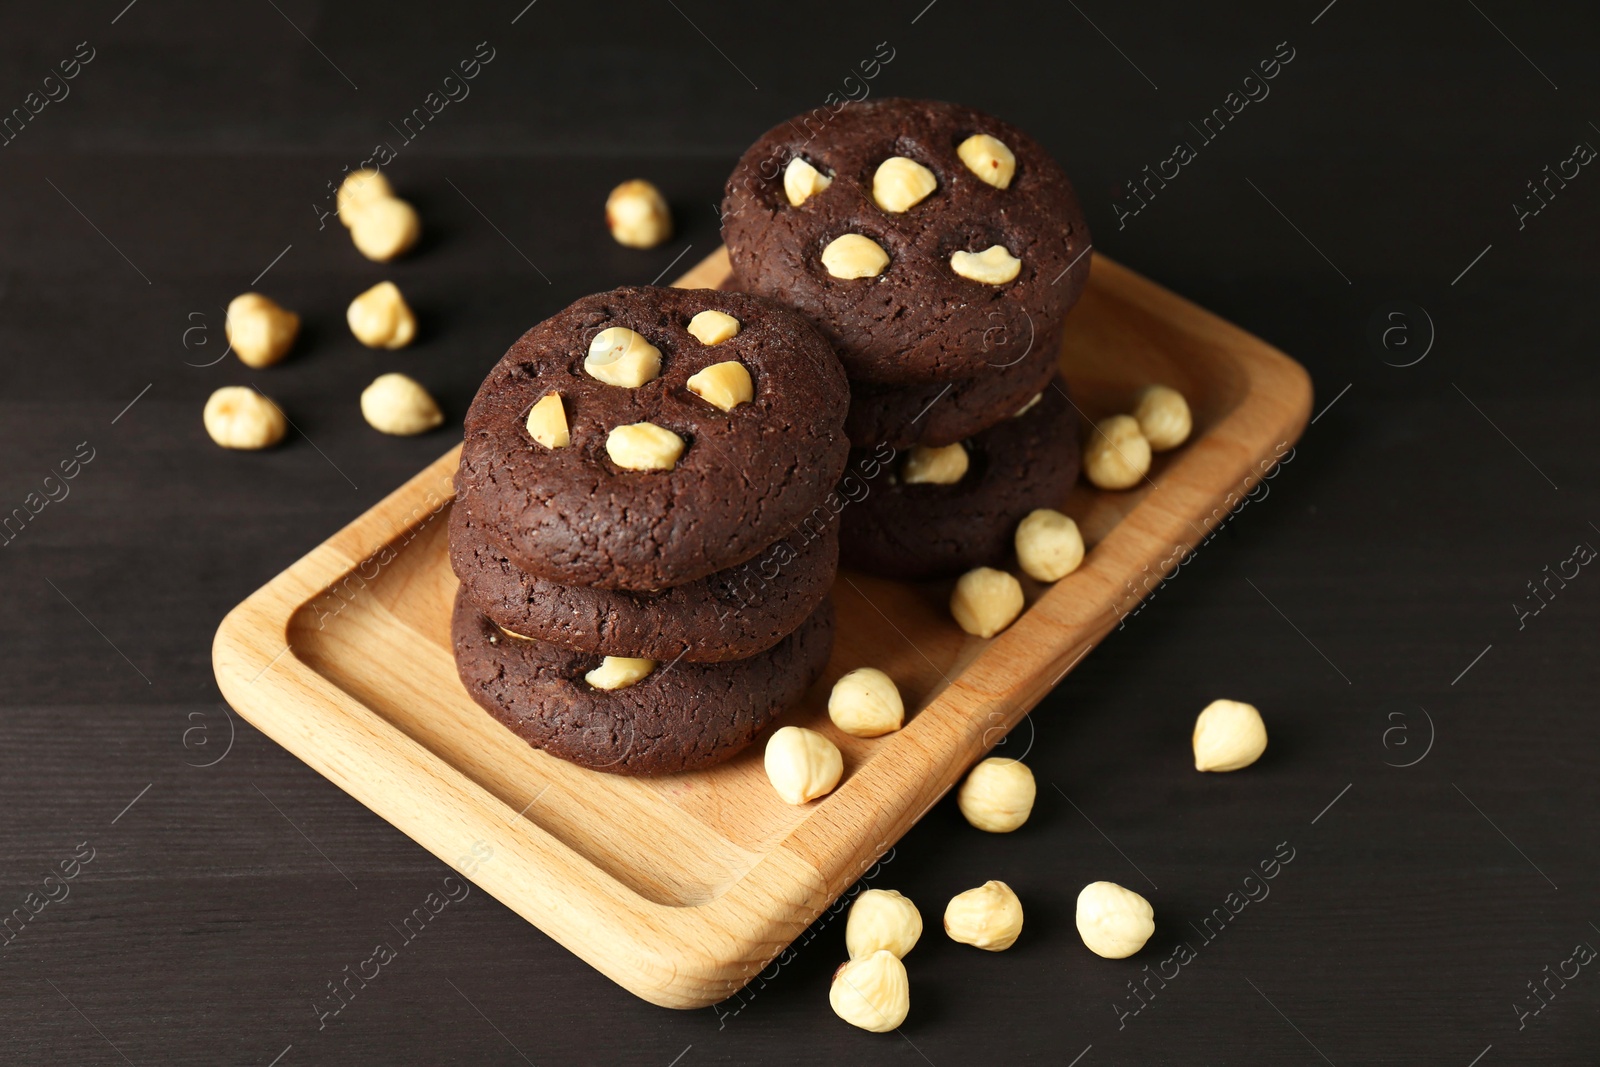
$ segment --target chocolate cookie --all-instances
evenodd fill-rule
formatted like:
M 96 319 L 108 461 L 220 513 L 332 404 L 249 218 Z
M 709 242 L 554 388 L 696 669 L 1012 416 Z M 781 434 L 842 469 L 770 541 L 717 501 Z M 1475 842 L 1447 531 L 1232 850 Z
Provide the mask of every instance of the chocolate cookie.
M 749 657 L 772 647 L 802 623 L 826 598 L 835 574 L 838 555 L 838 522 L 797 528 L 747 562 L 692 582 L 650 594 L 561 585 L 523 573 L 482 533 L 464 509 L 456 509 L 450 517 L 450 557 L 466 597 L 493 622 L 517 634 L 591 654 L 702 662 L 718 662 Z
M 729 292 L 630 287 L 584 298 L 525 333 L 491 371 L 467 412 L 456 503 L 517 568 L 557 584 L 651 591 L 684 584 L 746 561 L 788 532 L 829 491 L 842 469 L 849 445 L 842 431 L 849 391 L 841 366 L 822 336 L 802 318 L 764 298 Z
M 969 468 L 956 484 L 909 484 L 904 480 L 906 452 L 884 463 L 882 453 L 863 449 L 852 452 L 851 472 L 840 489 L 853 499 L 841 514 L 841 562 L 846 566 L 889 577 L 918 578 L 957 574 L 975 566 L 1000 564 L 1011 553 L 1016 525 L 1032 510 L 1043 507 L 1060 508 L 1077 478 L 1080 455 L 1075 411 L 1066 399 L 1064 383 L 1058 380 L 1045 389 L 1039 401 L 1021 415 L 1004 420 L 966 442 Z
M 941 446 L 966 439 L 1015 412 L 1050 385 L 1057 372 L 1063 330 L 1059 328 L 1044 336 L 1013 339 L 1010 345 L 991 345 L 991 365 L 982 376 L 937 384 L 895 386 L 866 382 L 854 382 L 845 431 L 854 447 L 884 443 L 897 448 L 915 445 Z
M 1088 276 L 1090 236 L 1075 194 L 1062 171 L 1036 142 L 1011 125 L 970 108 L 938 102 L 893 98 L 848 104 L 820 121 L 815 112 L 775 126 L 745 153 L 728 181 L 723 207 L 723 231 L 737 288 L 777 298 L 812 319 L 832 341 L 852 380 L 902 384 L 977 377 L 991 357 L 983 342 L 997 330 L 1025 337 L 1031 328 L 1053 329 L 1077 300 Z
M 797 630 L 766 653 L 718 665 L 663 661 L 642 679 L 625 688 L 597 689 L 584 676 L 601 665 L 601 657 L 505 635 L 459 593 L 451 623 L 458 672 L 472 698 L 521 738 L 559 758 L 595 770 L 632 775 L 662 774 L 705 767 L 725 760 L 749 744 L 764 726 L 800 697 L 822 673 L 829 658 L 834 628 L 832 604 L 826 600 Z

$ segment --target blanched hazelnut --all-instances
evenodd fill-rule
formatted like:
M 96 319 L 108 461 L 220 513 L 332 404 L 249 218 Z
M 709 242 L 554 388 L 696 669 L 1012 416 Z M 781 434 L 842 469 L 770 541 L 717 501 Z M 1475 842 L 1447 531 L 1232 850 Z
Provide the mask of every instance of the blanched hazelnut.
M 691 376 L 686 383 L 688 389 L 722 411 L 730 411 L 739 404 L 750 402 L 753 398 L 753 382 L 747 369 L 737 361 L 725 361 L 706 368 Z
M 1186 400 L 1177 390 L 1161 385 L 1153 385 L 1142 391 L 1133 415 L 1150 446 L 1156 453 L 1179 447 L 1188 437 L 1192 428 L 1192 416 Z
M 961 143 L 957 150 L 958 156 L 971 172 L 988 184 L 1000 189 L 1007 189 L 1014 175 L 1016 159 L 1011 150 L 999 140 L 987 134 L 974 134 Z
M 777 793 L 787 803 L 799 805 L 831 792 L 842 776 L 842 755 L 837 747 L 822 734 L 801 727 L 787 726 L 775 731 L 765 747 L 764 762 L 766 774 Z
M 1225 772 L 1243 768 L 1257 761 L 1267 748 L 1267 735 L 1264 722 L 1257 708 L 1247 703 L 1220 699 L 1208 705 L 1197 718 L 1192 737 L 1196 769 L 1202 771 Z
M 832 178 L 824 175 L 807 161 L 797 156 L 790 160 L 784 171 L 784 186 L 786 197 L 791 206 L 798 207 L 811 197 L 827 189 L 831 184 Z
M 224 327 L 226 336 L 234 352 L 243 363 L 254 368 L 261 368 L 277 363 L 287 355 L 298 333 L 301 318 L 264 295 L 251 292 L 235 297 L 228 305 Z
M 1003 285 L 1016 279 L 1020 272 L 1021 260 L 1011 255 L 1005 247 L 997 244 L 981 252 L 955 251 L 950 261 L 953 272 L 964 278 L 988 285 Z
M 893 680 L 883 671 L 873 668 L 857 668 L 840 677 L 831 690 L 828 705 L 829 718 L 841 731 L 852 736 L 866 738 L 876 737 L 900 729 L 904 721 L 904 706 L 902 698 Z
M 990 951 L 1001 951 L 1014 945 L 1023 925 L 1023 912 L 1018 896 L 1003 882 L 991 879 L 982 886 L 960 893 L 950 900 L 944 916 L 944 928 L 952 940 Z
M 1053 509 L 1041 508 L 1033 511 L 1022 520 L 1015 533 L 1014 542 L 1020 568 L 1033 579 L 1044 582 L 1054 582 L 1076 570 L 1084 557 L 1085 547 L 1081 534 L 1074 520 Z
M 645 249 L 655 247 L 672 237 L 672 219 L 666 200 L 655 186 L 647 181 L 635 179 L 623 183 L 614 188 L 608 196 L 605 209 L 607 226 L 615 240 L 624 246 Z
M 394 259 L 414 246 L 420 235 L 420 220 L 414 208 L 406 201 L 391 197 L 385 197 L 360 205 L 350 223 L 352 240 L 359 251 L 370 260 L 384 262 Z
M 999 757 L 990 757 L 978 763 L 965 779 L 958 792 L 958 806 L 969 823 L 980 830 L 996 833 L 1011 832 L 1026 823 L 1036 798 L 1036 784 L 1032 771 L 1018 760 Z
M 1126 415 L 1117 415 L 1098 421 L 1083 449 L 1083 470 L 1090 482 L 1099 488 L 1111 490 L 1127 489 L 1139 485 L 1151 467 L 1151 448 L 1134 417 Z
M 614 656 L 604 656 L 600 666 L 589 671 L 584 676 L 587 683 L 594 688 L 604 690 L 617 690 L 632 686 L 651 674 L 657 666 L 657 660 Z
M 552 449 L 567 447 L 570 443 L 570 432 L 561 396 L 557 393 L 550 393 L 543 397 L 531 407 L 525 426 L 533 440 L 547 448 Z
M 618 467 L 639 471 L 671 471 L 685 449 L 685 440 L 673 432 L 649 422 L 642 422 L 615 427 L 609 432 L 606 444 L 607 453 Z
M 938 187 L 934 173 L 925 166 L 906 157 L 896 156 L 885 160 L 875 171 L 872 188 L 873 201 L 883 210 L 890 213 L 903 213 L 930 195 Z
M 845 280 L 875 277 L 882 273 L 890 261 L 888 254 L 880 245 L 871 239 L 859 234 L 845 234 L 835 239 L 826 246 L 821 255 L 821 262 L 831 276 Z
M 1098 881 L 1085 886 L 1077 898 L 1076 925 L 1084 944 L 1093 952 L 1105 958 L 1120 959 L 1136 954 L 1154 933 L 1153 909 L 1147 900 L 1137 893 L 1109 881 Z
M 880 950 L 862 958 L 848 962 L 836 971 L 829 993 L 830 1006 L 839 1017 L 852 1025 L 868 1031 L 881 1033 L 895 1031 L 904 1021 L 909 1011 L 909 983 L 904 964 L 891 952 Z
M 599 332 L 590 343 L 584 363 L 585 373 L 606 384 L 627 388 L 636 388 L 658 377 L 661 364 L 661 352 L 640 334 L 625 327 L 610 327 Z
M 272 402 L 254 390 L 244 386 L 230 386 L 217 389 L 209 398 L 204 408 L 203 421 L 207 432 L 214 442 L 225 448 L 241 450 L 263 449 L 279 442 L 287 431 L 287 421 L 281 410 Z
M 708 309 L 697 313 L 687 325 L 687 332 L 706 346 L 715 346 L 739 334 L 741 323 L 733 316 L 721 311 Z
M 403 374 L 389 373 L 378 377 L 361 393 L 360 404 L 364 418 L 374 428 L 386 434 L 402 436 L 416 435 L 435 428 L 443 422 L 443 415 L 434 399 L 419 383 Z
M 847 951 L 852 961 L 881 950 L 891 952 L 895 957 L 903 959 L 916 944 L 923 930 L 923 921 L 914 903 L 897 891 L 872 889 L 859 894 L 849 910 L 845 933 Z
M 1023 609 L 1025 601 L 1020 582 L 1009 573 L 986 567 L 979 567 L 964 574 L 957 582 L 951 596 L 950 609 L 955 620 L 965 632 L 983 638 L 989 638 L 1003 630 L 1015 620 Z
M 360 294 L 352 301 L 347 310 L 347 322 L 354 336 L 367 347 L 395 350 L 405 347 L 414 339 L 416 332 L 416 319 L 393 282 L 385 281 Z
M 965 446 L 958 442 L 950 445 L 939 447 L 915 446 L 909 451 L 901 471 L 901 481 L 906 484 L 925 484 L 952 485 L 958 483 L 968 471 L 970 462 Z
M 394 198 L 393 190 L 387 178 L 375 169 L 358 169 L 347 174 L 336 193 L 336 210 L 341 222 L 348 228 L 354 226 L 354 217 L 366 206 L 379 200 Z

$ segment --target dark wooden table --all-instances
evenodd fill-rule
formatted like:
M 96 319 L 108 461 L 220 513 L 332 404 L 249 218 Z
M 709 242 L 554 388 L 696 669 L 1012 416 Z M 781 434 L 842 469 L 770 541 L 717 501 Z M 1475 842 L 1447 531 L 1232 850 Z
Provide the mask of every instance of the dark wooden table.
M 15 517 L 0 548 L 0 758 L 3 907 L 0 1060 L 6 1063 L 622 1063 L 1447 1064 L 1593 1064 L 1600 1044 L 1600 973 L 1580 963 L 1600 941 L 1595 702 L 1600 581 L 1574 547 L 1597 544 L 1595 294 L 1600 174 L 1578 160 L 1600 142 L 1593 5 L 1258 3 L 1235 7 L 900 0 L 881 6 L 525 3 L 96 2 L 10 7 L 0 18 L 0 110 L 18 107 L 0 157 L 0 510 Z M 875 881 L 921 901 L 933 927 L 910 959 L 914 1005 L 902 1035 L 866 1035 L 833 1018 L 825 994 L 844 949 L 838 922 L 738 1001 L 686 1014 L 634 1000 L 478 890 L 451 907 L 324 1026 L 313 1005 L 450 872 L 424 851 L 225 710 L 211 676 L 210 637 L 226 609 L 447 448 L 478 380 L 519 331 L 583 293 L 672 274 L 716 246 L 719 184 L 749 140 L 830 95 L 938 95 L 988 108 L 1035 132 L 1076 179 L 1100 249 L 1277 344 L 1312 370 L 1319 414 L 1279 477 L 1048 698 L 1017 738 L 1044 787 L 1032 820 L 1012 837 L 975 833 L 947 801 L 900 843 Z M 427 224 L 419 254 L 390 267 L 362 261 L 335 220 L 318 221 L 331 182 L 382 140 L 397 149 L 390 172 Z M 1104 877 L 1147 893 L 1160 923 L 1151 948 L 1129 962 L 1091 957 L 1072 928 L 1077 888 Z M 1190 768 L 1189 729 L 1198 707 L 1220 694 L 1259 703 L 1272 726 L 1269 753 L 1246 774 L 1201 777 Z M 228 454 L 204 437 L 203 400 L 225 383 L 257 383 L 284 404 L 300 431 L 270 454 Z M 223 355 L 222 308 L 252 286 L 302 312 L 306 337 L 288 364 L 258 373 Z M 996 876 L 1027 902 L 1027 931 L 1013 951 L 986 955 L 949 942 L 935 928 L 949 894 Z M 358 416 L 359 389 L 389 368 L 427 382 L 451 415 L 440 432 L 409 441 L 379 437 Z M 606 190 L 635 175 L 657 181 L 674 203 L 680 234 L 651 253 L 617 248 L 600 220 Z M 415 300 L 421 342 L 398 355 L 360 349 L 341 322 L 350 295 L 388 276 Z M 487 50 L 468 95 L 398 132 L 462 60 Z M 1263 900 L 1237 905 L 1246 874 L 1277 854 L 1290 855 Z M 1182 142 L 1195 151 L 1174 177 L 1127 195 Z M 1293 54 L 1268 83 L 1245 79 L 1274 55 Z M 1233 903 L 1239 913 L 1208 938 L 1202 919 Z M 1215 108 L 1238 110 L 1210 140 L 1200 130 Z

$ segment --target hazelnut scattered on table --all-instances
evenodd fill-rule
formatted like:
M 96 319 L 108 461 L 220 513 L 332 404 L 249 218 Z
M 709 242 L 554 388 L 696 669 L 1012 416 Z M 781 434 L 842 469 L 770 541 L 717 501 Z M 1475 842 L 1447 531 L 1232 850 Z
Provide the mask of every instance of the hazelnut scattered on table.
M 269 447 L 281 441 L 287 431 L 287 419 L 276 404 L 253 389 L 241 386 L 221 387 L 213 392 L 204 407 L 203 420 L 206 431 L 215 443 L 225 448 L 240 450 L 257 450 Z
M 1019 936 L 1023 923 L 1023 913 L 1020 900 L 1005 882 L 990 880 L 982 886 L 958 894 L 949 901 L 944 917 L 945 930 L 953 940 L 989 951 L 1000 951 L 1011 947 Z
M 979 762 L 970 772 L 958 791 L 958 806 L 966 820 L 977 829 L 995 833 L 1011 832 L 1023 825 L 1028 819 L 1036 798 L 1036 782 L 1030 769 L 1018 760 L 1001 757 L 989 757 Z
M 1241 769 L 1257 761 L 1267 748 L 1267 735 L 1264 722 L 1257 708 L 1247 703 L 1220 699 L 1212 702 L 1197 717 L 1192 737 L 1196 769 L 1202 771 L 1223 772 Z
M 896 685 L 886 673 L 874 668 L 859 668 L 842 675 L 832 688 L 828 703 L 829 718 L 840 730 L 852 736 L 866 738 L 876 737 L 900 729 L 904 721 L 904 704 Z
M 396 350 L 405 347 L 415 338 L 417 325 L 415 317 L 394 282 L 384 281 L 361 293 L 352 301 L 347 310 L 347 322 L 354 336 L 366 347 Z
M 406 201 L 393 197 L 382 197 L 360 204 L 349 222 L 352 240 L 359 251 L 368 259 L 379 262 L 386 262 L 396 258 L 414 246 L 420 235 L 420 220 L 414 208 Z
M 851 960 L 862 958 L 880 950 L 889 951 L 898 958 L 904 958 L 916 944 L 923 930 L 923 923 L 920 913 L 912 901 L 897 891 L 872 889 L 861 893 L 852 904 L 848 914 L 845 933 L 848 954 Z
M 830 1006 L 841 1019 L 861 1029 L 879 1033 L 893 1031 L 903 1023 L 909 1012 L 909 981 L 903 962 L 891 952 L 880 949 L 864 957 L 846 962 L 836 971 L 829 993 Z
M 621 183 L 612 190 L 606 201 L 605 212 L 607 225 L 614 239 L 624 246 L 643 249 L 653 248 L 671 238 L 673 228 L 670 210 L 664 197 L 654 185 L 644 180 L 636 179 Z
M 436 402 L 422 385 L 404 374 L 388 373 L 378 377 L 361 393 L 360 404 L 362 413 L 369 425 L 383 433 L 398 436 L 411 436 L 431 430 L 443 422 L 444 417 Z
M 986 567 L 978 567 L 961 576 L 951 594 L 950 607 L 953 618 L 964 631 L 974 636 L 988 638 L 1005 629 L 1020 615 L 1025 603 L 1020 582 L 1009 573 Z
M 818 732 L 800 727 L 786 726 L 776 731 L 767 742 L 764 757 L 764 767 L 769 780 L 780 797 L 789 804 L 802 804 L 831 792 L 842 777 L 842 755 L 833 742 Z
M 1019 524 L 1014 536 L 1014 544 L 1020 568 L 1032 578 L 1044 582 L 1054 582 L 1076 570 L 1084 557 L 1085 547 L 1079 528 L 1071 518 L 1053 509 L 1041 508 L 1029 513 Z
M 228 305 L 224 326 L 224 332 L 234 352 L 243 363 L 254 368 L 262 368 L 280 362 L 291 349 L 298 333 L 301 318 L 295 313 L 287 310 L 265 295 L 249 292 L 234 298 Z
M 1098 881 L 1085 886 L 1078 896 L 1076 910 L 1076 925 L 1084 944 L 1092 951 L 1105 958 L 1120 959 L 1138 953 L 1154 932 L 1153 909 L 1147 900 L 1139 894 L 1109 881 Z

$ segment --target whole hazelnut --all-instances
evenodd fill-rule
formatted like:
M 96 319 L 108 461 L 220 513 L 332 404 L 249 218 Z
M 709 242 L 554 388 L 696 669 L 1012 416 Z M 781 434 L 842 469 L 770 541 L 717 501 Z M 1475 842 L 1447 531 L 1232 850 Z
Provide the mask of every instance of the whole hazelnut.
M 282 411 L 273 402 L 254 390 L 243 386 L 221 387 L 211 395 L 204 408 L 203 422 L 208 434 L 215 443 L 225 448 L 240 450 L 259 450 L 278 443 L 286 433 L 287 421 Z
M 848 914 L 845 935 L 848 954 L 853 961 L 881 950 L 887 950 L 900 959 L 906 956 L 916 944 L 923 930 L 923 920 L 914 903 L 897 891 L 873 889 L 865 891 L 854 901 Z
M 414 208 L 406 201 L 392 197 L 383 197 L 361 205 L 350 221 L 352 241 L 360 252 L 370 260 L 382 262 L 396 258 L 414 246 L 420 235 L 420 220 Z
M 1179 447 L 1188 437 L 1192 428 L 1192 416 L 1186 400 L 1177 390 L 1163 385 L 1153 385 L 1142 391 L 1133 414 L 1150 446 L 1156 453 Z
M 992 637 L 1010 625 L 1022 611 L 1025 601 L 1020 582 L 1009 573 L 986 567 L 979 567 L 964 574 L 957 582 L 950 598 L 950 608 L 953 618 L 965 632 L 981 638 Z
M 958 806 L 969 823 L 980 830 L 998 833 L 1013 831 L 1026 822 L 1036 799 L 1036 783 L 1031 770 L 1018 760 L 996 757 L 990 757 L 978 763 L 965 779 L 958 792 Z
M 234 352 L 243 363 L 254 368 L 262 368 L 279 362 L 286 356 L 295 341 L 300 323 L 300 317 L 262 294 L 250 292 L 236 297 L 228 304 L 224 325 L 225 334 Z
M 1105 958 L 1120 959 L 1136 954 L 1154 933 L 1153 910 L 1148 901 L 1139 894 L 1109 881 L 1098 881 L 1085 886 L 1077 898 L 1076 924 L 1084 944 L 1092 951 Z
M 1192 737 L 1196 770 L 1222 772 L 1240 769 L 1254 763 L 1264 752 L 1267 746 L 1267 735 L 1264 722 L 1257 708 L 1247 703 L 1220 699 L 1208 705 L 1197 717 Z
M 624 246 L 645 249 L 656 247 L 672 236 L 672 219 L 666 200 L 655 186 L 646 181 L 636 179 L 622 183 L 613 189 L 607 198 L 605 210 L 607 226 L 615 240 Z
M 769 780 L 780 797 L 789 804 L 802 804 L 831 792 L 839 782 L 843 769 L 842 755 L 834 743 L 818 732 L 799 727 L 785 726 L 776 731 L 767 742 L 764 757 L 764 767 Z
M 893 1031 L 903 1023 L 909 1012 L 909 981 L 904 965 L 891 951 L 881 950 L 843 964 L 835 973 L 829 993 L 830 1006 L 841 1019 L 861 1029 L 880 1033 Z
M 365 207 L 377 201 L 394 197 L 393 189 L 385 176 L 379 170 L 363 168 L 349 173 L 342 182 L 336 194 L 336 209 L 341 222 L 348 228 L 353 227 L 355 216 Z
M 858 668 L 840 677 L 830 692 L 828 710 L 830 718 L 841 731 L 852 736 L 867 738 L 879 736 L 900 729 L 904 721 L 904 704 L 896 685 L 886 673 L 874 668 Z
M 390 435 L 411 436 L 431 430 L 443 422 L 443 415 L 435 401 L 422 385 L 401 373 L 388 373 L 378 377 L 361 393 L 360 404 L 363 416 L 373 428 Z
M 397 350 L 411 343 L 416 333 L 416 318 L 393 282 L 385 281 L 360 294 L 352 301 L 347 310 L 347 322 L 354 336 L 366 347 Z
M 958 894 L 949 901 L 944 917 L 945 930 L 953 940 L 989 951 L 1000 951 L 1011 947 L 1019 936 L 1023 923 L 1023 912 L 1018 896 L 1003 882 L 991 879 L 982 886 Z
M 1085 555 L 1085 546 L 1079 529 L 1072 518 L 1052 509 L 1042 508 L 1029 513 L 1018 526 L 1014 536 L 1014 544 L 1021 569 L 1032 578 L 1045 582 L 1054 582 L 1076 570 Z
M 1143 435 L 1138 421 L 1130 415 L 1116 415 L 1096 423 L 1083 450 L 1083 470 L 1090 482 L 1101 489 L 1118 490 L 1132 488 L 1142 481 L 1151 467 L 1151 445 Z

